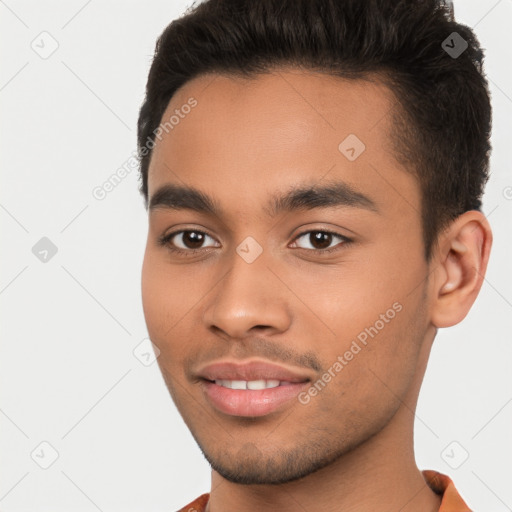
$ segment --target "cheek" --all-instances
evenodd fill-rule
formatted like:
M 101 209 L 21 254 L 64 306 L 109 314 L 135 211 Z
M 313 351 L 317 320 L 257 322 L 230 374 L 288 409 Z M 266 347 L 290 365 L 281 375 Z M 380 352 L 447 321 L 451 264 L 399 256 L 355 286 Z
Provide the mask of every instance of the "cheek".
M 160 338 L 164 338 L 174 330 L 174 326 L 179 327 L 179 322 L 196 303 L 204 292 L 201 287 L 198 280 L 185 265 L 171 265 L 166 259 L 164 252 L 159 250 L 148 247 L 145 253 L 142 269 L 141 286 L 143 308 L 148 329 Z
M 404 391 L 413 377 L 427 322 L 424 307 L 423 287 L 418 285 L 424 276 L 421 264 L 404 266 L 397 260 L 392 267 L 393 258 L 389 257 L 357 271 L 351 270 L 349 265 L 334 272 L 332 268 L 325 275 L 302 273 L 299 279 L 302 289 L 308 290 L 308 304 L 323 322 L 315 321 L 318 329 L 314 337 L 317 354 L 325 371 L 331 370 L 336 376 L 332 390 L 346 396 L 368 397 L 370 405 L 375 403 L 374 397 L 384 398 L 391 393 L 378 378 L 400 393 Z
M 179 319 L 184 315 L 183 302 L 179 300 L 180 283 L 175 272 L 170 272 L 170 267 L 154 255 L 151 250 L 147 249 L 145 255 L 142 269 L 141 284 L 142 301 L 145 320 L 150 339 L 159 349 L 162 357 L 166 358 L 173 345 L 167 342 L 174 337 L 179 328 Z
M 318 378 L 327 384 L 316 381 L 316 397 L 311 398 L 310 405 L 318 418 L 324 418 L 326 428 L 331 429 L 334 435 L 337 428 L 346 433 L 347 438 L 369 435 L 387 423 L 405 399 L 414 381 L 422 332 L 415 323 L 415 319 L 404 308 L 380 330 L 365 330 L 358 327 L 352 330 L 365 333 L 365 344 L 355 336 L 341 336 L 337 339 L 336 346 L 330 345 L 328 355 L 324 349 L 323 359 L 325 373 Z
M 364 267 L 356 263 L 348 263 L 338 268 L 328 267 L 301 272 L 288 278 L 288 282 L 294 282 L 298 291 L 307 289 L 307 293 L 298 294 L 304 296 L 303 302 L 308 306 L 309 312 L 302 318 L 297 316 L 298 323 L 314 321 L 316 328 L 316 339 L 320 336 L 325 340 L 318 347 L 326 354 L 333 352 L 342 353 L 349 348 L 352 339 L 371 339 L 368 330 L 379 338 L 394 328 L 394 324 L 404 316 L 399 310 L 403 309 L 405 299 L 403 289 L 407 289 L 405 282 L 408 278 L 404 276 L 402 281 L 395 279 L 391 272 L 385 273 L 368 265 Z
M 157 268 L 149 250 L 147 248 L 143 263 L 141 279 L 141 287 L 143 310 L 147 326 L 150 336 L 159 332 L 167 306 L 162 303 L 167 299 L 164 293 L 165 284 L 161 278 L 161 271 Z

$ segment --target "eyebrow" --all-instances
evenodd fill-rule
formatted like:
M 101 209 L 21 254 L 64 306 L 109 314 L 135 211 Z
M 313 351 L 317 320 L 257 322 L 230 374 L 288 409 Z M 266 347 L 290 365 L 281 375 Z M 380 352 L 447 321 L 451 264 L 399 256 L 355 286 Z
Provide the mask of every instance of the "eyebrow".
M 264 208 L 265 213 L 271 217 L 275 216 L 281 213 L 320 208 L 329 208 L 342 206 L 360 208 L 378 213 L 378 208 L 373 200 L 344 182 L 338 181 L 322 185 L 304 185 L 292 187 L 290 191 L 272 196 Z M 150 199 L 149 206 L 150 211 L 161 208 L 177 210 L 186 209 L 219 217 L 224 216 L 224 211 L 216 200 L 204 192 L 194 187 L 174 184 L 167 184 L 160 187 Z

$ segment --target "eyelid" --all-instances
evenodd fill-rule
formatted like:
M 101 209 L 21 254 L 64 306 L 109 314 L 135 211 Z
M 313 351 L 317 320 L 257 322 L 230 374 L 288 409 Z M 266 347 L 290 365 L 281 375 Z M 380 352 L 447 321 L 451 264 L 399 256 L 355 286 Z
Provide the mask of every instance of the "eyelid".
M 341 245 L 345 245 L 353 241 L 351 239 L 337 232 L 333 231 L 329 229 L 309 229 L 298 234 L 294 237 L 293 243 L 304 236 L 315 232 L 320 233 L 329 234 L 342 240 Z M 320 253 L 328 253 L 334 251 L 341 244 L 337 244 L 331 248 L 323 249 L 307 249 L 299 247 L 299 248 L 309 252 Z
M 166 246 L 171 252 L 179 254 L 195 254 L 204 250 L 213 248 L 212 246 L 195 249 L 185 249 L 173 246 L 169 246 L 171 240 L 177 235 L 188 232 L 196 232 L 207 236 L 218 242 L 215 237 L 202 228 L 200 229 L 186 227 L 167 233 L 165 233 L 158 238 L 159 245 Z M 353 240 L 348 237 L 330 229 L 322 228 L 311 228 L 303 231 L 295 236 L 292 243 L 296 243 L 297 240 L 306 235 L 316 232 L 328 234 L 341 239 L 343 241 L 333 247 L 325 249 L 310 249 L 299 247 L 296 249 L 320 255 L 333 252 L 341 249 L 341 246 L 350 244 Z
M 215 237 L 202 228 L 201 229 L 191 228 L 182 228 L 177 230 L 166 233 L 158 237 L 158 243 L 163 246 L 168 245 L 173 238 L 178 235 L 183 233 L 190 232 L 200 233 L 209 237 L 216 241 Z M 184 249 L 177 247 L 172 247 L 171 251 L 172 250 L 176 250 L 178 252 L 185 252 L 192 253 L 196 251 L 200 251 L 205 249 L 204 247 L 197 249 Z

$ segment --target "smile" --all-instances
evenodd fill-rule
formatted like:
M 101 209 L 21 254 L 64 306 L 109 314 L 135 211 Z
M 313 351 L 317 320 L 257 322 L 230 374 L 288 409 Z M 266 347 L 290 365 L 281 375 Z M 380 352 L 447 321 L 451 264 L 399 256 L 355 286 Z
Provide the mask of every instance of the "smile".
M 226 388 L 240 390 L 260 390 L 278 387 L 279 386 L 284 386 L 292 384 L 291 382 L 287 381 L 281 381 L 273 379 L 269 380 L 262 380 L 252 380 L 248 381 L 244 380 L 215 380 L 215 384 Z
M 310 385 L 309 381 L 299 382 L 280 381 L 276 379 L 268 380 L 261 379 L 257 380 L 218 380 L 212 381 L 204 379 L 200 381 L 202 390 L 207 401 L 216 411 L 230 416 L 247 417 L 261 417 L 280 410 L 287 406 L 291 406 L 298 403 L 296 398 L 300 392 L 304 390 Z

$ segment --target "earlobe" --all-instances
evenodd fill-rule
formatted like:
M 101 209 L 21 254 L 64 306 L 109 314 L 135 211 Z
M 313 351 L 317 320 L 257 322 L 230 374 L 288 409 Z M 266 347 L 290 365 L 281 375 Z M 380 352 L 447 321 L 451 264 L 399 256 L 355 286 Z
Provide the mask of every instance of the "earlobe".
M 457 324 L 466 316 L 475 300 L 482 285 L 489 257 L 492 240 L 492 234 L 489 224 L 481 212 L 472 210 L 464 213 L 452 222 L 442 235 L 434 263 L 436 266 L 435 273 L 432 308 L 432 323 L 437 327 L 447 327 Z

